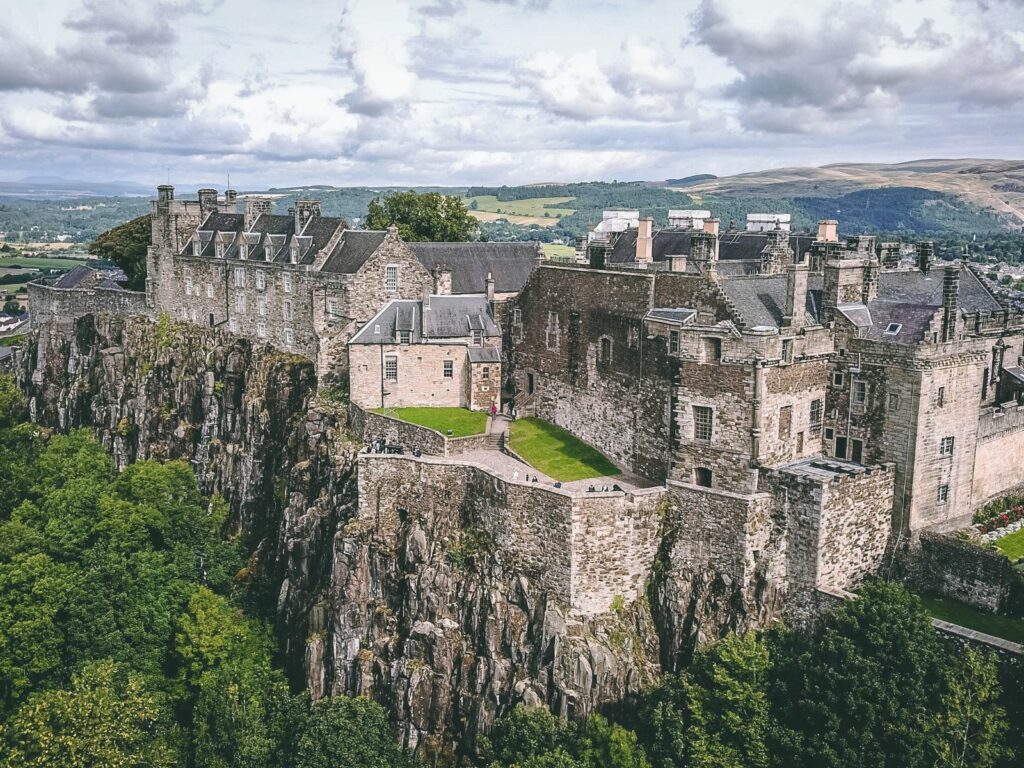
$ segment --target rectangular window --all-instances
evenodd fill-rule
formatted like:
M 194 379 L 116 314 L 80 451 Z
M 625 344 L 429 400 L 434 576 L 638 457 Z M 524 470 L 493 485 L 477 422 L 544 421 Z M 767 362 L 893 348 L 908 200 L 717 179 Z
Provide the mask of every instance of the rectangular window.
M 224 258 L 224 243 L 219 239 L 215 241 L 215 254 L 217 258 Z
M 338 315 L 337 299 L 332 297 L 327 299 L 327 314 L 332 317 Z
M 236 317 L 231 317 L 229 321 L 229 329 L 231 333 L 238 333 L 238 323 Z
M 202 249 L 202 242 L 198 239 L 193 239 L 193 256 L 200 256 Z
M 264 249 L 265 256 L 265 260 L 269 262 L 274 260 L 275 249 L 274 246 L 270 240 L 268 239 L 265 244 Z
M 282 315 L 284 320 L 289 321 L 293 319 L 292 303 L 291 300 L 284 300 L 282 304 L 283 311 Z
M 847 457 L 847 446 L 848 438 L 844 435 L 840 435 L 835 437 L 835 447 L 834 454 L 837 458 L 846 459 Z
M 853 383 L 852 401 L 854 406 L 863 409 L 866 403 L 867 395 L 867 383 L 856 379 Z
M 257 314 L 261 316 L 266 316 L 266 297 L 262 295 L 258 295 L 256 301 L 257 299 Z
M 190 272 L 186 272 L 184 279 L 185 294 L 188 296 L 192 294 L 193 286 L 193 279 Z
M 384 376 L 387 381 L 397 381 L 398 377 L 398 361 L 396 356 L 386 356 L 384 359 Z
M 485 366 L 482 369 L 482 379 L 487 380 L 489 380 L 490 377 L 489 372 L 489 367 Z
M 845 379 L 843 372 L 834 372 L 832 380 L 833 386 L 838 387 L 843 387 Z
M 782 341 L 782 360 L 786 363 L 791 363 L 793 359 L 793 342 L 790 338 Z
M 288 273 L 284 273 L 282 276 L 282 290 L 286 293 L 292 293 L 292 275 Z
M 937 391 L 935 403 L 937 407 L 943 407 L 945 403 L 945 387 L 939 387 Z
M 699 467 L 694 469 L 694 476 L 695 484 L 702 487 L 712 487 L 713 479 L 713 474 L 711 469 L 702 467 Z
M 411 343 L 411 331 L 398 331 L 398 339 L 400 344 L 406 345 Z
M 257 324 L 257 331 L 258 337 L 263 338 L 266 336 L 266 323 L 263 321 L 259 321 Z
M 955 438 L 951 436 L 947 436 L 942 438 L 940 442 L 940 456 L 953 456 Z
M 949 492 L 949 488 L 948 484 L 943 484 L 938 487 L 937 498 L 937 503 L 943 504 L 948 501 Z
M 444 360 L 443 363 L 443 377 L 449 379 L 453 378 L 453 360 Z
M 827 441 L 831 441 L 834 439 L 835 433 L 833 428 L 826 428 L 824 431 L 824 439 Z
M 512 308 L 512 325 L 522 325 L 522 319 L 521 310 L 518 308 Z
M 235 299 L 235 312 L 244 314 L 246 311 L 246 298 L 244 294 L 236 294 Z
M 713 337 L 707 337 L 703 339 L 703 356 L 704 362 L 716 362 L 721 360 L 722 351 L 721 348 L 721 339 Z
M 781 406 L 779 412 L 778 435 L 780 439 L 787 439 L 790 437 L 792 425 L 792 405 Z
M 900 407 L 900 398 L 898 394 L 888 394 L 888 409 L 891 411 L 898 411 Z
M 398 265 L 387 265 L 385 269 L 385 287 L 387 292 L 392 293 L 397 292 L 398 288 Z
M 214 287 L 212 282 L 206 282 L 206 294 L 208 298 L 214 298 Z
M 266 286 L 266 276 L 264 270 L 256 270 L 256 288 L 259 290 L 264 290 Z
M 234 284 L 236 288 L 244 288 L 246 283 L 245 274 L 245 269 L 241 267 L 236 267 L 234 271 Z
M 546 329 L 546 348 L 549 350 L 557 350 L 559 345 L 560 326 L 558 313 L 549 311 Z
M 694 432 L 694 440 L 711 441 L 713 432 L 713 411 L 711 407 L 703 406 L 693 406 Z
M 243 236 L 243 238 L 239 245 L 239 255 L 242 260 L 246 260 L 248 256 L 248 245 Z
M 679 354 L 679 345 L 680 339 L 678 331 L 672 330 L 669 336 L 669 348 L 670 354 Z
M 290 327 L 285 330 L 285 341 L 288 346 L 292 345 L 294 341 L 294 336 L 293 331 Z
M 798 432 L 796 442 L 796 450 L 798 455 L 802 454 L 804 450 L 804 432 Z
M 475 346 L 482 346 L 484 342 L 484 332 L 481 330 L 472 330 L 472 344 Z
M 821 433 L 823 417 L 823 404 L 821 399 L 815 399 L 810 403 L 809 426 L 811 434 L 816 436 Z

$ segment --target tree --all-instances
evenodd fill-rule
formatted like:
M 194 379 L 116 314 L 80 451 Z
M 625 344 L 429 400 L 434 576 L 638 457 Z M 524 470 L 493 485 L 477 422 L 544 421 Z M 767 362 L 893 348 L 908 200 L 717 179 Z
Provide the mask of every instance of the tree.
M 769 762 L 766 741 L 769 722 L 769 710 L 765 684 L 770 661 L 766 645 L 752 632 L 744 636 L 733 634 L 697 656 L 690 678 L 686 683 L 689 712 L 689 726 L 684 735 L 689 767 L 697 768 L 761 768 Z
M 477 222 L 468 212 L 462 199 L 456 196 L 446 196 L 435 192 L 419 193 L 409 191 L 393 193 L 382 198 L 375 198 L 369 203 L 365 224 L 368 229 L 385 229 L 392 225 L 397 226 L 400 235 L 406 242 L 423 241 L 449 242 L 471 240 L 477 229 Z
M 4 302 L 3 307 L 3 311 L 4 313 L 16 315 L 21 313 L 21 304 L 15 299 L 9 299 Z
M 2 764 L 6 768 L 34 768 L 104 766 L 108 768 L 136 768 L 173 765 L 176 761 L 162 722 L 163 718 L 155 697 L 148 693 L 140 677 L 125 673 L 109 660 L 86 664 L 73 678 L 69 689 L 51 689 L 31 695 L 5 728 L 6 754 Z
M 104 232 L 88 245 L 88 251 L 98 257 L 115 263 L 124 271 L 128 279 L 128 287 L 138 291 L 144 288 L 146 276 L 146 259 L 147 249 L 151 242 L 151 229 L 150 216 L 145 214 Z
M 990 768 L 1005 754 L 1004 739 L 1007 728 L 1004 709 L 997 703 L 1000 692 L 996 659 L 992 653 L 968 647 L 965 652 L 955 657 L 939 710 L 933 717 L 930 730 L 930 740 L 935 757 L 934 766 L 940 768 Z
M 342 695 L 323 699 L 313 705 L 299 735 L 294 762 L 295 768 L 412 768 L 418 764 L 415 758 L 397 745 L 392 728 L 386 713 L 381 706 L 365 698 L 349 698 Z
M 823 768 L 893 767 L 910 768 L 929 765 L 927 732 L 932 712 L 942 695 L 946 664 L 946 654 L 918 598 L 899 585 L 877 582 L 864 586 L 858 598 L 847 602 L 838 610 L 824 618 L 816 631 L 802 633 L 788 632 L 772 635 L 770 651 L 775 663 L 769 676 L 772 708 L 776 721 L 772 734 L 775 765 Z

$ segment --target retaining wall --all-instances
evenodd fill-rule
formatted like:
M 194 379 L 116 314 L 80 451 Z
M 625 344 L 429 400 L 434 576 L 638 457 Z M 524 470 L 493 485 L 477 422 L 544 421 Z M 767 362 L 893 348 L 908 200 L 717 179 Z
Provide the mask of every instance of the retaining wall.
M 149 314 L 144 293 L 113 288 L 73 289 L 56 288 L 37 282 L 27 284 L 28 303 L 33 325 L 37 327 L 55 319 L 74 319 L 89 314 L 116 314 L 126 316 Z

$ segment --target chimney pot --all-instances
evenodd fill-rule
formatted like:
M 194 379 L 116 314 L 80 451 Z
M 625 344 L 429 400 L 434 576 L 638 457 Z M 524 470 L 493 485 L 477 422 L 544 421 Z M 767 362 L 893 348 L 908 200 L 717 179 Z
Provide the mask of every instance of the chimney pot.
M 820 220 L 818 223 L 818 229 L 817 240 L 820 242 L 838 242 L 838 221 L 834 220 Z
M 704 221 L 703 231 L 709 234 L 718 235 L 720 230 L 720 220 L 717 218 L 712 218 Z
M 636 245 L 635 262 L 639 264 L 650 264 L 653 260 L 653 220 L 649 217 L 644 217 L 639 220 Z

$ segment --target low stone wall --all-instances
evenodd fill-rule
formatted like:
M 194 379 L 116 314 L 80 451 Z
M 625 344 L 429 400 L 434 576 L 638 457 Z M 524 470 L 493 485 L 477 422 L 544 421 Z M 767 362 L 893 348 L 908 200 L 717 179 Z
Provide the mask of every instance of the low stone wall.
M 423 453 L 445 457 L 448 453 L 448 439 L 438 431 L 381 414 L 366 410 L 354 404 L 350 404 L 349 409 L 350 428 L 363 442 L 368 444 L 382 435 L 387 442 L 403 446 L 408 451 L 418 447 Z
M 424 527 L 434 527 L 442 520 L 462 532 L 463 541 L 450 541 L 452 557 L 462 557 L 475 548 L 487 548 L 487 556 L 518 572 L 579 615 L 594 615 L 609 611 L 616 596 L 621 596 L 626 606 L 634 601 L 650 573 L 659 541 L 658 505 L 665 489 L 655 488 L 633 492 L 579 493 L 502 478 L 481 466 L 451 458 L 363 453 L 359 461 L 359 518 L 380 531 L 397 530 L 401 515 L 418 515 Z
M 916 589 L 952 598 L 991 612 L 1021 615 L 1024 604 L 1024 578 L 1014 571 L 1008 559 L 1000 553 L 948 535 L 925 531 L 920 534 L 910 556 L 908 579 Z
M 984 410 L 979 418 L 978 439 L 975 455 L 971 507 L 975 510 L 981 508 L 990 501 L 1022 487 L 1021 458 L 1024 454 L 1024 406 L 1017 406 L 1011 403 L 1004 407 L 997 407 Z
M 454 456 L 473 451 L 485 449 L 489 444 L 489 435 L 485 434 L 453 438 L 449 438 L 445 437 L 447 450 L 446 456 Z
M 89 314 L 148 315 L 148 310 L 144 293 L 113 288 L 77 289 L 56 288 L 37 282 L 27 284 L 28 304 L 33 324 L 38 327 L 54 319 L 75 319 Z

